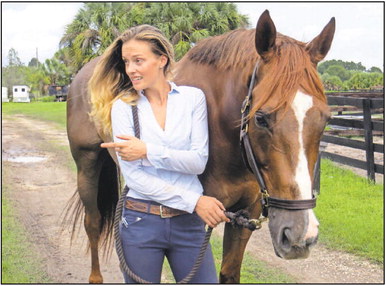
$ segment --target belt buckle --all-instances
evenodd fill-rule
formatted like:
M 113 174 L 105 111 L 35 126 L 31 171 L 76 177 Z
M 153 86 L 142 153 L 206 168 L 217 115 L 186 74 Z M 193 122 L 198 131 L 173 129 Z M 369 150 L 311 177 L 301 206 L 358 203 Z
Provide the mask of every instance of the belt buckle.
M 166 214 L 166 216 L 163 212 L 163 205 L 160 205 L 160 217 L 163 218 L 170 218 L 173 216 L 170 214 Z

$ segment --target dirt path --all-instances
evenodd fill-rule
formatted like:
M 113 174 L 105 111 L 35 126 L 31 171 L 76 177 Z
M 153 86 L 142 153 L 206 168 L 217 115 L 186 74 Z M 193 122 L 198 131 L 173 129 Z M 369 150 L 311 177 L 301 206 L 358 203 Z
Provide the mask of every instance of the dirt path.
M 11 119 L 3 117 L 2 126 L 2 156 L 3 178 L 6 184 L 14 187 L 8 194 L 17 207 L 19 217 L 29 232 L 32 241 L 43 260 L 48 274 L 54 283 L 87 283 L 90 267 L 90 255 L 86 253 L 87 239 L 82 225 L 79 234 L 70 247 L 70 236 L 69 232 L 60 233 L 61 213 L 76 187 L 76 179 L 75 175 L 64 162 L 68 159 L 69 149 L 65 132 L 58 132 L 54 125 L 30 120 L 22 116 L 16 116 Z M 293 276 L 300 283 L 384 283 L 383 270 L 381 266 L 372 264 L 365 260 L 345 253 L 327 250 L 320 244 L 315 247 L 310 258 L 305 260 L 285 261 L 275 257 L 266 224 L 263 229 L 254 233 L 248 245 L 248 250 L 259 259 Z M 102 261 L 102 272 L 106 283 L 121 283 L 122 281 L 115 252 L 108 261 Z M 215 231 L 221 233 L 221 227 Z
M 17 207 L 19 216 L 29 232 L 32 241 L 36 247 L 37 253 L 41 254 L 48 274 L 55 283 L 87 283 L 90 269 L 90 255 L 86 252 L 88 240 L 83 227 L 80 228 L 79 235 L 70 248 L 70 237 L 69 232 L 61 233 L 61 213 L 67 202 L 73 194 L 76 188 L 76 177 L 63 162 L 68 158 L 69 147 L 66 148 L 67 152 L 59 152 L 52 147 L 53 144 L 68 146 L 66 134 L 58 132 L 53 126 L 36 121 L 32 121 L 22 117 L 16 117 L 11 120 L 7 119 L 2 121 L 2 162 L 5 174 L 2 176 L 6 183 L 14 187 L 10 194 Z M 115 252 L 108 263 L 101 263 L 105 282 L 110 283 L 118 283 L 123 282 Z M 18 159 L 26 161 L 41 158 L 42 162 L 28 163 L 11 162 Z

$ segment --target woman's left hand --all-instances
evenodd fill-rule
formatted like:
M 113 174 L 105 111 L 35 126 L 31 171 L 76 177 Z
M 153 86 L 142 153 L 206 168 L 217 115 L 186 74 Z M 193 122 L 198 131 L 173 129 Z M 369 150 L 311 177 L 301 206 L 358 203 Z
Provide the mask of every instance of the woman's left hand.
M 115 148 L 115 150 L 121 158 L 122 160 L 127 161 L 134 161 L 140 159 L 146 158 L 147 152 L 146 144 L 142 141 L 136 137 L 132 136 L 123 135 L 119 135 L 115 137 L 126 141 L 118 142 L 102 143 L 101 146 L 103 148 Z

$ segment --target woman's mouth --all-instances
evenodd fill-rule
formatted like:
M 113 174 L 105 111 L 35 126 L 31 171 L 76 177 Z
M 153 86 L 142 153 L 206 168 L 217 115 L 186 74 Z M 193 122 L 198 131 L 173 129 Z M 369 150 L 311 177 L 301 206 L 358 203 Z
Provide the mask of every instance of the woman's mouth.
M 140 77 L 135 77 L 131 78 L 132 83 L 133 85 L 138 83 L 139 81 L 143 79 L 143 77 L 142 77 L 138 76 Z

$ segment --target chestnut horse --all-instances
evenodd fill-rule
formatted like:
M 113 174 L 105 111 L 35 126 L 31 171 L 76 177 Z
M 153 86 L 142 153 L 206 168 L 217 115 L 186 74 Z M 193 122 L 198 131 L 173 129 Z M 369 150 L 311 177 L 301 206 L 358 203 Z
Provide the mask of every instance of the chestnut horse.
M 208 108 L 210 147 L 209 160 L 205 171 L 200 177 L 206 195 L 217 197 L 229 211 L 247 210 L 252 218 L 258 218 L 262 212 L 260 187 L 255 177 L 244 164 L 240 147 L 240 112 L 250 82 L 255 82 L 251 95 L 252 102 L 247 120 L 249 125 L 248 132 L 254 156 L 270 196 L 282 200 L 299 201 L 312 199 L 313 170 L 317 159 L 320 139 L 329 116 L 329 111 L 321 82 L 316 69 L 317 63 L 324 58 L 330 48 L 335 29 L 335 18 L 331 20 L 317 37 L 308 43 L 303 43 L 278 33 L 267 10 L 259 18 L 256 29 L 250 30 L 240 29 L 218 36 L 202 40 L 177 64 L 175 82 L 179 85 L 195 86 L 203 90 L 206 96 Z M 111 231 L 111 219 L 118 193 L 117 172 L 114 163 L 115 154 L 109 154 L 99 147 L 100 143 L 112 140 L 104 137 L 89 118 L 90 105 L 87 93 L 87 82 L 98 59 L 85 66 L 74 79 L 68 99 L 68 135 L 73 156 L 78 168 L 78 192 L 85 209 L 85 228 L 90 240 L 92 259 L 92 270 L 89 282 L 102 282 L 98 259 L 98 242 L 103 230 Z M 285 259 L 306 258 L 318 238 L 318 222 L 312 209 L 294 210 L 271 206 L 269 210 L 269 227 L 274 248 L 277 255 Z M 225 225 L 223 257 L 220 275 L 220 283 L 238 283 L 240 279 L 240 269 L 246 245 L 251 235 L 251 230 Z M 251 78 L 255 67 L 257 66 L 255 77 Z

